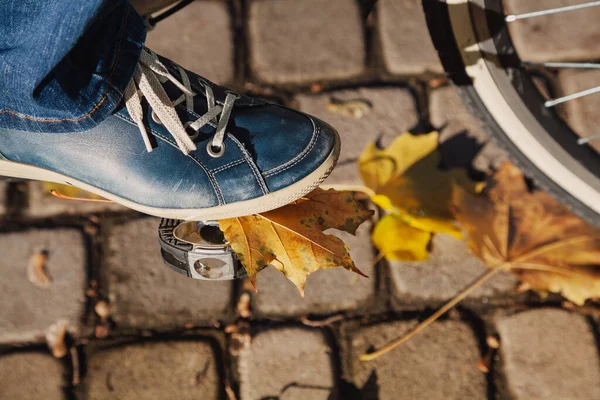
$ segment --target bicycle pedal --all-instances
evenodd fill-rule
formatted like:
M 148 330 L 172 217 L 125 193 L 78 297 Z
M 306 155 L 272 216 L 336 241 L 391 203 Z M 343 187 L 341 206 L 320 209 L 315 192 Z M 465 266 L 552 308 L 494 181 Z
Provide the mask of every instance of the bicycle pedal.
M 245 270 L 221 232 L 217 221 L 184 221 L 172 219 L 162 219 L 159 226 L 159 240 L 161 247 L 161 253 L 164 263 L 173 270 L 194 279 L 205 280 L 229 280 L 243 278 L 246 274 Z

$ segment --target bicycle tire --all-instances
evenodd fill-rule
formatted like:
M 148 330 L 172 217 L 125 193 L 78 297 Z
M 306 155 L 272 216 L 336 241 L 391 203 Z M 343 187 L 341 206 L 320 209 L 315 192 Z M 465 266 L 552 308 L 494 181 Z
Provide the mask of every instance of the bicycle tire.
M 463 7 L 462 13 L 468 12 L 470 17 L 468 23 L 475 24 L 472 13 L 473 0 L 453 0 L 450 5 L 444 0 L 423 0 L 423 5 L 429 30 L 434 44 L 444 67 L 456 88 L 467 109 L 480 121 L 484 130 L 497 145 L 506 151 L 510 159 L 526 173 L 534 182 L 536 186 L 552 195 L 557 200 L 569 206 L 575 213 L 596 226 L 600 226 L 600 202 L 591 204 L 589 198 L 581 198 L 582 194 L 567 189 L 548 173 L 548 166 L 542 166 L 544 170 L 523 152 L 523 147 L 516 144 L 514 140 L 505 131 L 488 106 L 482 98 L 482 90 L 482 86 L 476 87 L 474 80 L 467 71 L 465 51 L 461 51 L 458 42 L 466 39 L 456 37 L 457 11 L 456 7 Z M 574 161 L 580 162 L 572 155 L 566 156 L 560 154 L 554 159 L 562 165 L 573 165 Z M 595 196 L 600 200 L 600 177 L 597 186 L 593 187 Z M 475 0 L 479 3 L 488 3 L 501 4 L 500 0 Z M 595 153 L 596 160 L 585 158 L 586 162 L 594 166 L 600 157 Z M 529 134 L 544 146 L 543 141 L 536 137 L 530 131 Z M 596 172 L 600 172 L 600 168 L 591 168 Z M 466 20 L 463 15 L 461 21 L 464 25 Z M 594 173 L 590 172 L 594 184 Z M 549 133 L 547 141 L 552 139 Z M 490 39 L 494 36 L 490 33 Z

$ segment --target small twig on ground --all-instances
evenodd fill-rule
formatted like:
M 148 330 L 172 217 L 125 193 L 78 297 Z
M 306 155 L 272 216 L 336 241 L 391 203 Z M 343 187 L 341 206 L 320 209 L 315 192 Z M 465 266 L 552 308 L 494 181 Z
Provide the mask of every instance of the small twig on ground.
M 229 400 L 237 400 L 237 398 L 233 389 L 232 388 L 228 382 L 225 386 L 225 391 L 227 395 Z
M 77 348 L 75 347 L 71 347 L 70 352 L 73 371 L 72 382 L 73 385 L 76 386 L 80 383 L 80 368 L 78 355 Z
M 401 344 L 405 342 L 421 331 L 432 323 L 470 294 L 474 290 L 501 270 L 504 270 L 503 266 L 498 266 L 500 267 L 491 268 L 484 274 L 464 289 L 452 299 L 445 304 L 433 314 L 402 336 L 379 349 L 371 353 L 366 353 L 360 356 L 360 361 L 370 361 L 390 351 Z
M 305 325 L 312 327 L 321 327 L 326 326 L 343 319 L 345 315 L 339 314 L 338 314 L 327 318 L 323 320 L 312 320 L 305 316 L 300 319 L 301 322 Z

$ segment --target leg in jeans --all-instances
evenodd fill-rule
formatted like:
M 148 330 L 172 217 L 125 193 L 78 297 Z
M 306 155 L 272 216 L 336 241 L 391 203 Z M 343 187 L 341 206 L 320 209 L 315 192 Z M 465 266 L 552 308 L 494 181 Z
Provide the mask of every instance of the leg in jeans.
M 271 210 L 295 200 L 312 190 L 328 175 L 337 161 L 340 145 L 336 132 L 322 121 L 291 109 L 251 98 L 214 84 L 144 47 L 145 27 L 143 20 L 125 0 L 0 0 L 0 167 L 0 176 L 52 181 L 76 186 L 145 213 L 168 218 L 196 220 L 228 218 Z
M 32 131 L 59 132 L 82 130 L 92 128 L 111 114 L 121 100 L 122 94 L 134 71 L 145 39 L 145 26 L 143 21 L 131 8 L 126 0 L 0 0 L 0 94 L 0 127 Z

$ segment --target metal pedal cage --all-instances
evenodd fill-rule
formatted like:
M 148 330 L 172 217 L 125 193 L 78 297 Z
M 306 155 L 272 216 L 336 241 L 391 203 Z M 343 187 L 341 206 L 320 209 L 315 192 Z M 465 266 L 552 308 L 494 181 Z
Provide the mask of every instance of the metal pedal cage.
M 164 263 L 175 271 L 193 279 L 214 281 L 238 279 L 243 278 L 246 274 L 245 270 L 229 245 L 225 240 L 216 221 L 183 221 L 171 219 L 162 219 L 158 228 L 161 253 Z

